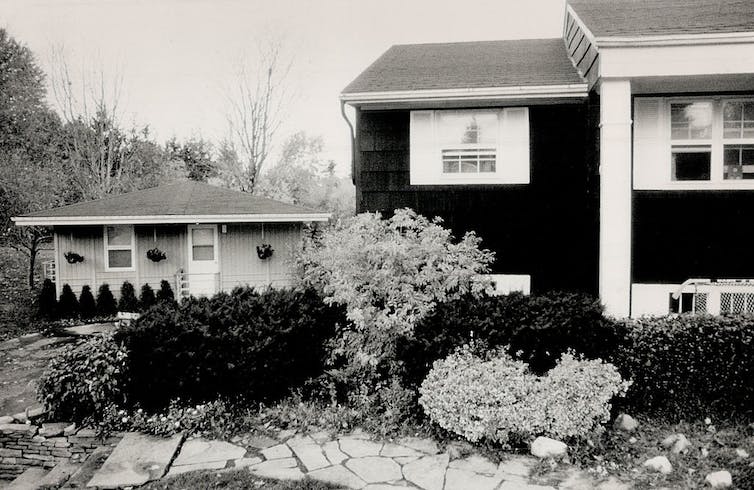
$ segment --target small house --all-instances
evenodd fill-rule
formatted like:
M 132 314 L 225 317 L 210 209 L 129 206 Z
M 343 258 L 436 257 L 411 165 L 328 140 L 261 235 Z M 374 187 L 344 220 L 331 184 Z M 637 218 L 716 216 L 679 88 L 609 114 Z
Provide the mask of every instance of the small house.
M 130 281 L 137 289 L 144 284 L 157 288 L 162 280 L 168 280 L 178 296 L 208 296 L 241 285 L 260 287 L 289 285 L 291 281 L 291 253 L 300 241 L 304 223 L 328 221 L 329 214 L 203 183 L 188 181 L 156 187 L 15 217 L 16 226 L 43 226 L 52 228 L 54 235 L 54 258 L 58 295 L 63 284 L 69 284 L 78 295 L 85 284 L 94 289 L 107 282 L 116 294 L 124 281 Z

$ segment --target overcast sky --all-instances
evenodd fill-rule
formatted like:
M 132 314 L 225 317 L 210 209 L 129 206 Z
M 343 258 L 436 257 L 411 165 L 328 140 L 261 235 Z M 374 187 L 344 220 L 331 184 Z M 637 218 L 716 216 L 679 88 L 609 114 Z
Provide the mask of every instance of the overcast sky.
M 293 59 L 291 81 L 296 97 L 281 128 L 280 137 L 299 130 L 324 137 L 328 157 L 335 159 L 344 174 L 348 168 L 349 140 L 347 127 L 341 118 L 338 99 L 339 91 L 392 44 L 529 38 L 560 37 L 565 0 L 379 0 L 375 1 L 341 0 L 0 0 L 0 25 L 35 52 L 42 67 L 49 71 L 53 48 L 62 47 L 74 73 L 103 69 L 107 75 L 118 73 L 122 78 L 122 111 L 128 123 L 149 124 L 159 140 L 200 136 L 215 140 L 226 132 L 226 86 L 233 78 L 240 58 L 253 56 L 258 40 L 279 39 Z

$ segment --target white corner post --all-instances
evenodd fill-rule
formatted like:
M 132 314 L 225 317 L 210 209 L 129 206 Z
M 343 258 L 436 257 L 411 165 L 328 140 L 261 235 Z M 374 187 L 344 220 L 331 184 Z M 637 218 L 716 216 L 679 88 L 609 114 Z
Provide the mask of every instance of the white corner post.
M 605 307 L 607 314 L 616 317 L 628 317 L 630 313 L 632 189 L 631 180 L 632 145 L 631 86 L 628 80 L 602 80 L 600 89 L 600 204 L 599 285 L 600 297 Z

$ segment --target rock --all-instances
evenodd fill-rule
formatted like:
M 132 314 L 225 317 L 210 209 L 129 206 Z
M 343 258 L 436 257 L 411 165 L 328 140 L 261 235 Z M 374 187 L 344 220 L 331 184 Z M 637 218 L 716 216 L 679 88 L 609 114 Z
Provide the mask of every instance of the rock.
M 225 468 L 226 464 L 226 461 L 211 461 L 209 462 L 204 462 L 189 464 L 179 465 L 175 465 L 171 467 L 166 476 L 170 477 L 184 473 L 193 471 L 208 470 L 217 470 Z
M 279 443 L 277 440 L 267 436 L 263 435 L 254 435 L 249 438 L 245 443 L 249 446 L 258 449 L 265 449 L 273 446 Z
M 713 488 L 727 488 L 732 486 L 732 478 L 731 474 L 727 471 L 723 470 L 724 471 L 719 471 L 708 474 L 705 478 L 705 482 L 709 484 Z
M 7 490 L 26 490 L 38 488 L 37 483 L 44 478 L 47 473 L 47 471 L 40 467 L 30 467 L 13 480 L 9 485 L 3 488 Z
M 338 465 L 313 471 L 307 474 L 309 477 L 316 480 L 322 481 L 336 485 L 342 488 L 359 489 L 364 487 L 367 484 L 357 476 L 343 466 Z
M 304 478 L 304 475 L 298 467 L 294 458 L 285 458 L 263 462 L 249 467 L 250 472 L 263 477 L 269 478 L 291 480 L 300 480 Z
M 0 417 L 0 425 L 13 423 L 14 419 L 12 416 L 4 416 Z
M 382 448 L 382 444 L 373 442 L 365 439 L 350 436 L 339 439 L 340 450 L 351 457 L 358 457 L 375 456 L 379 455 Z
M 413 456 L 418 457 L 423 455 L 422 453 L 414 449 L 396 444 L 392 443 L 385 443 L 380 453 L 381 456 L 392 457 L 406 457 Z
M 446 471 L 450 459 L 446 453 L 434 456 L 427 456 L 407 464 L 403 468 L 403 474 L 405 479 L 425 490 L 442 490 Z
M 223 441 L 211 440 L 207 440 L 199 438 L 186 441 L 183 445 L 178 455 L 173 463 L 173 466 L 193 465 L 217 462 L 221 461 L 225 462 L 231 459 L 237 459 L 242 457 L 246 453 L 246 449 Z M 217 469 L 212 466 L 205 469 Z
M 637 438 L 633 437 L 630 437 L 629 439 L 629 443 L 634 444 L 637 442 Z
M 567 445 L 561 441 L 541 436 L 535 439 L 531 446 L 531 454 L 539 458 L 559 458 L 566 455 L 567 451 Z
M 346 462 L 345 466 L 367 483 L 380 483 L 402 479 L 402 475 L 400 466 L 390 458 L 375 456 L 351 459 Z
M 53 437 L 63 435 L 64 431 L 70 424 L 66 422 L 60 422 L 58 423 L 43 423 L 41 429 L 39 430 L 39 434 L 45 437 Z
M 152 480 L 160 478 L 164 475 L 182 440 L 182 435 L 176 435 L 170 438 L 163 438 L 134 433 L 126 433 L 123 438 L 87 485 L 107 488 L 142 485 Z
M 341 452 L 337 441 L 330 441 L 325 443 L 322 447 L 324 451 L 325 455 L 332 465 L 336 465 L 349 458 L 342 451 Z
M 292 456 L 292 452 L 288 446 L 284 444 L 278 444 L 280 445 L 273 446 L 263 450 L 261 452 L 267 460 L 279 459 L 284 458 L 289 458 Z
M 686 453 L 691 444 L 689 440 L 682 434 L 678 433 L 667 437 L 661 443 L 664 448 L 669 449 L 675 454 Z
M 493 490 L 502 480 L 502 476 L 495 476 L 483 475 L 470 471 L 459 469 L 449 468 L 446 473 L 445 482 L 445 490 L 465 490 L 469 489 L 480 490 Z
M 498 472 L 498 465 L 486 458 L 475 454 L 463 459 L 458 459 L 450 462 L 449 467 L 455 469 L 463 470 L 485 475 L 492 476 Z
M 47 413 L 43 406 L 39 405 L 27 407 L 26 411 L 25 411 L 27 419 L 34 420 L 41 417 Z
M 66 427 L 63 432 L 63 435 L 66 436 L 72 435 L 76 433 L 77 428 L 76 423 L 72 423 Z
M 737 457 L 742 458 L 747 458 L 749 457 L 749 453 L 744 449 L 740 448 L 737 448 L 735 451 Z
M 38 482 L 39 487 L 44 487 L 59 488 L 68 481 L 71 476 L 79 469 L 81 465 L 63 461 L 55 466 L 43 479 Z
M 654 471 L 664 474 L 668 474 L 672 472 L 672 466 L 669 460 L 664 456 L 659 456 L 649 459 L 643 463 L 643 466 L 648 468 Z
M 634 418 L 627 414 L 621 414 L 614 420 L 614 428 L 622 431 L 629 432 L 633 432 L 638 428 L 639 424 Z
M 438 454 L 440 451 L 438 446 L 433 440 L 424 438 L 412 437 L 408 437 L 397 440 L 398 444 L 408 447 L 427 454 Z
M 330 463 L 324 455 L 320 446 L 311 439 L 309 439 L 310 443 L 306 443 L 291 445 L 292 450 L 301 461 L 307 471 L 311 471 L 329 466 L 330 466 Z
M 261 458 L 257 457 L 251 457 L 247 458 L 239 458 L 234 461 L 234 468 L 241 468 L 250 466 L 258 464 L 262 462 Z

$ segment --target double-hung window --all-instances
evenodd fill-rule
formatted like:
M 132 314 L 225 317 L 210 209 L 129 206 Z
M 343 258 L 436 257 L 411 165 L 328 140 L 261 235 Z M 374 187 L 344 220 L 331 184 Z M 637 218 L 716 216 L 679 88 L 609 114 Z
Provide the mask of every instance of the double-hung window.
M 127 271 L 134 270 L 135 256 L 135 239 L 133 226 L 129 225 L 119 225 L 115 226 L 104 226 L 105 269 L 109 271 L 116 271 L 120 270 Z
M 410 177 L 412 185 L 495 184 L 529 184 L 529 108 L 516 107 L 515 108 L 491 109 L 415 111 L 411 112 L 410 139 Z
M 636 97 L 634 109 L 634 149 L 633 153 L 634 185 L 636 189 L 732 189 L 739 188 L 754 189 L 754 99 L 720 96 L 710 97 L 674 98 Z

